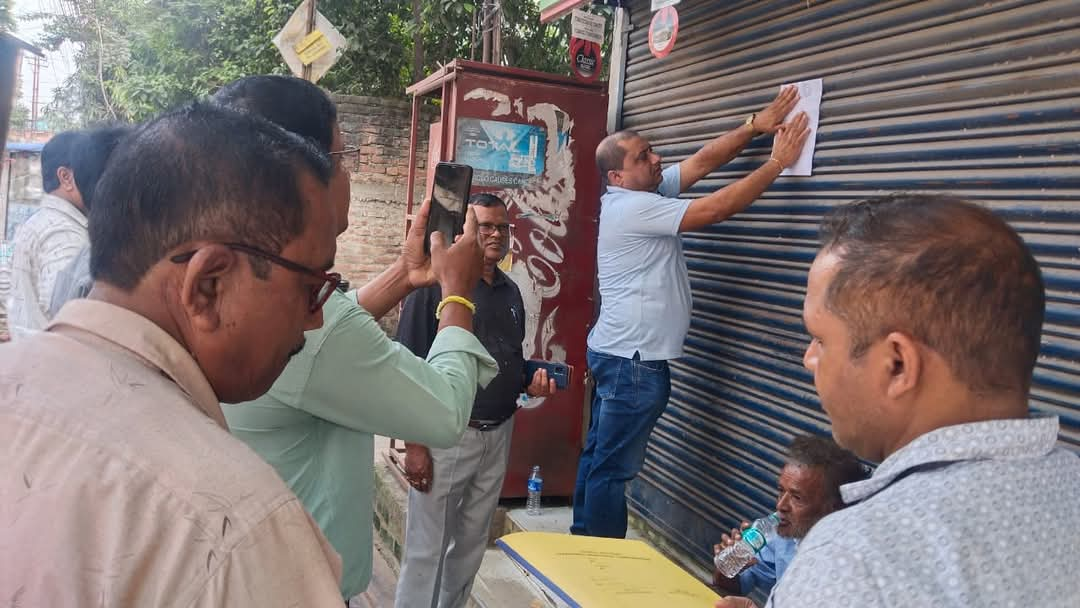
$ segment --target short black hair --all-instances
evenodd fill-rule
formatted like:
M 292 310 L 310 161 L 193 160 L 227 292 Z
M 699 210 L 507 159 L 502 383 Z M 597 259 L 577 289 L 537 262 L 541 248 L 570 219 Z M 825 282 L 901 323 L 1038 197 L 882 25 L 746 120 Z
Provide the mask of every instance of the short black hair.
M 870 470 L 851 452 L 841 447 L 833 439 L 817 435 L 808 434 L 795 437 L 789 445 L 785 463 L 818 468 L 823 471 L 826 485 L 825 489 L 835 505 L 840 508 L 843 504 L 839 489 L 842 485 L 867 479 L 870 475 Z
M 490 193 L 478 193 L 470 196 L 468 200 L 468 205 L 472 205 L 482 207 L 495 207 L 500 206 L 507 209 L 507 203 L 499 197 Z
M 606 190 L 608 184 L 607 177 L 608 172 L 612 170 L 622 170 L 627 151 L 621 144 L 626 140 L 641 137 L 637 132 L 630 130 L 620 130 L 604 138 L 597 147 L 595 154 L 597 165 L 601 179 L 602 190 Z
M 300 184 L 301 172 L 309 172 L 323 184 L 330 182 L 331 166 L 328 156 L 309 141 L 256 116 L 210 104 L 196 103 L 160 116 L 129 134 L 115 150 L 98 185 L 95 204 L 90 210 L 91 276 L 127 290 L 133 289 L 147 271 L 171 250 L 193 240 L 239 241 L 276 253 L 304 230 L 306 214 Z
M 239 111 L 254 113 L 280 126 L 288 131 L 313 140 L 323 151 L 330 152 L 332 144 L 334 125 L 337 119 L 336 105 L 323 90 L 311 82 L 291 76 L 273 75 L 259 75 L 241 78 L 224 86 L 211 97 L 211 101 Z
M 91 208 L 97 184 L 103 174 L 110 155 L 121 139 L 132 129 L 128 125 L 108 125 L 85 131 L 78 144 L 72 147 L 70 166 L 73 172 L 75 182 L 86 208 Z
M 822 249 L 839 257 L 838 269 L 826 295 L 826 307 L 845 322 L 852 336 L 851 355 L 854 359 L 864 354 L 871 344 L 894 331 L 903 332 L 942 355 L 957 379 L 977 393 L 1005 391 L 1027 394 L 1040 347 L 1040 338 L 1045 312 L 1045 287 L 1038 264 L 1021 237 L 1004 220 L 980 205 L 949 195 L 900 193 L 841 206 L 826 215 L 821 230 Z
M 41 165 L 43 191 L 47 193 L 53 192 L 60 187 L 60 182 L 56 172 L 62 167 L 73 168 L 73 157 L 77 148 L 85 144 L 86 135 L 78 131 L 65 131 L 55 135 L 43 146 L 40 159 Z

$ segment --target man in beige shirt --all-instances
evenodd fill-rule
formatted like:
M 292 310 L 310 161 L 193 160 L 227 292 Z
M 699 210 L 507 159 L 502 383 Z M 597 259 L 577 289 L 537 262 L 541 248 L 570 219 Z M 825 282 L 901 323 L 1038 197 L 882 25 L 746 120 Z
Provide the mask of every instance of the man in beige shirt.
M 299 502 L 272 469 L 226 430 L 219 401 L 247 401 L 265 392 L 303 342 L 303 332 L 322 325 L 321 307 L 340 279 L 326 272 L 334 263 L 336 227 L 327 199 L 330 159 L 303 140 L 259 119 L 197 104 L 151 121 L 125 141 L 112 156 L 90 218 L 94 288 L 88 299 L 68 303 L 45 332 L 0 347 L 0 603 L 23 606 L 339 606 L 340 561 Z

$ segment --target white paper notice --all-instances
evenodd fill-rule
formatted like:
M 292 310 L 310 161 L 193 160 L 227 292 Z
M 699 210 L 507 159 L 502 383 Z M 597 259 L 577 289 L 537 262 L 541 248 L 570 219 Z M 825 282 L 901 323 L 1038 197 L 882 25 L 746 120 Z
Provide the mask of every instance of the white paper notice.
M 789 121 L 800 112 L 805 111 L 809 119 L 809 127 L 810 131 L 798 160 L 794 164 L 783 171 L 780 175 L 791 176 L 810 176 L 812 172 L 813 156 L 815 150 L 822 94 L 822 78 L 795 83 L 800 96 L 798 103 L 785 119 L 785 123 Z
M 572 14 L 571 27 L 571 36 L 577 38 L 595 42 L 602 45 L 604 41 L 604 33 L 606 22 L 606 18 L 602 15 L 596 15 L 580 10 L 574 10 Z

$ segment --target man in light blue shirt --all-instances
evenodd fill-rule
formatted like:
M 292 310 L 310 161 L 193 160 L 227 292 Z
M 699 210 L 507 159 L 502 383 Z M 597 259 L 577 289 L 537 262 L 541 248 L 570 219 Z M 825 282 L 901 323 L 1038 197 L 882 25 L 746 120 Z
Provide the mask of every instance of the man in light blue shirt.
M 780 123 L 799 100 L 795 87 L 786 87 L 768 107 L 748 118 L 742 126 L 714 140 L 686 160 L 661 172 L 661 159 L 646 139 L 631 131 L 621 131 L 606 137 L 596 150 L 598 168 L 608 188 L 601 198 L 597 259 L 601 311 L 588 339 L 587 361 L 596 384 L 587 439 L 579 464 L 574 499 L 573 534 L 610 537 L 625 537 L 627 521 L 625 486 L 640 471 L 651 429 L 666 406 L 670 390 L 669 360 L 680 357 L 690 320 L 691 298 L 688 274 L 679 234 L 715 224 L 748 207 L 798 157 L 808 133 L 806 114 L 801 113 L 785 126 Z M 751 174 L 711 194 L 692 200 L 676 198 L 704 177 L 736 156 L 757 133 L 776 133 L 771 158 Z
M 840 488 L 846 507 L 821 519 L 800 544 L 797 555 L 769 598 L 767 608 L 818 606 L 862 608 L 924 606 L 953 608 L 1005 606 L 1076 607 L 1080 589 L 1080 457 L 1058 444 L 1059 422 L 1057 416 L 1031 416 L 1028 403 L 1041 344 L 1046 292 L 1038 263 L 1020 236 L 991 210 L 947 195 L 898 194 L 837 207 L 827 215 L 822 227 L 822 247 L 809 272 L 803 316 L 811 340 L 804 357 L 838 444 L 879 465 L 869 479 Z M 726 598 L 716 603 L 719 608 L 752 607 L 746 598 Z
M 793 559 L 800 540 L 825 516 L 843 507 L 840 486 L 866 479 L 869 473 L 866 467 L 849 451 L 839 447 L 832 439 L 815 435 L 802 435 L 793 439 L 788 448 L 785 463 L 779 475 L 776 512 L 780 519 L 776 535 L 768 540 L 766 545 L 736 578 L 726 578 L 718 571 L 714 572 L 713 585 L 725 591 L 744 594 L 756 593 L 767 596 Z M 714 550 L 718 552 L 740 540 L 740 531 L 732 529 L 730 535 L 725 534 Z M 743 522 L 742 530 L 749 526 L 749 522 Z

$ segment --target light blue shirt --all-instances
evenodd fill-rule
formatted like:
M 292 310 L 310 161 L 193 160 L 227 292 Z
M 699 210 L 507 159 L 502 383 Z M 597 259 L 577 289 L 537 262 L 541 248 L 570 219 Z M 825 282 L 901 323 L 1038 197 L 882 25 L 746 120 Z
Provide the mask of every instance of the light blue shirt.
M 758 589 L 765 595 L 770 593 L 774 585 L 780 580 L 788 566 L 794 558 L 799 543 L 796 539 L 776 536 L 756 555 L 757 563 L 739 574 L 740 592 L 746 595 Z
M 1059 426 L 1057 417 L 978 422 L 945 427 L 920 436 L 882 462 L 870 479 L 842 486 L 841 495 L 849 506 L 820 520 L 800 543 L 798 554 L 772 593 L 767 608 L 820 606 L 862 608 L 931 606 L 949 608 L 1027 606 L 1046 608 L 1076 608 L 1080 592 L 1080 457 L 1056 444 Z
M 658 192 L 635 191 L 609 186 L 602 197 L 597 254 L 597 267 L 601 306 L 597 321 L 588 338 L 588 347 L 595 351 L 627 358 L 639 352 L 641 360 L 668 360 L 680 357 L 689 326 L 692 303 L 687 269 L 679 233 L 679 225 L 691 201 L 678 199 L 681 179 L 679 165 L 673 165 L 665 170 Z

